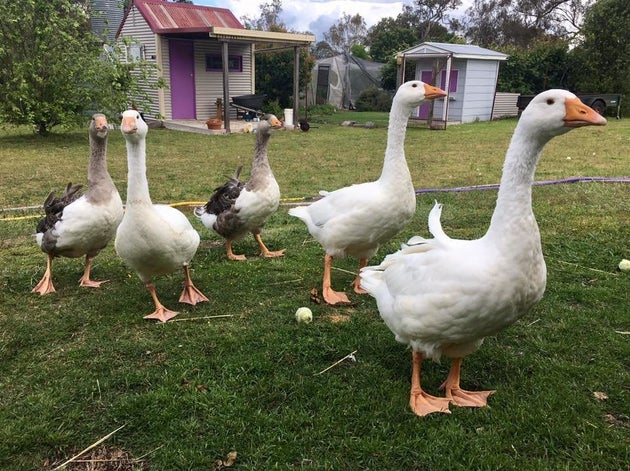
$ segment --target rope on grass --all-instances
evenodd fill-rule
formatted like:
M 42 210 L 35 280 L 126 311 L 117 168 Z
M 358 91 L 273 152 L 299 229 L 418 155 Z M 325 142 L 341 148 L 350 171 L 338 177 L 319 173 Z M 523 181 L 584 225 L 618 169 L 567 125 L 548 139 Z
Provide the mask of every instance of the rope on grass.
M 564 184 L 590 182 L 617 183 L 630 183 L 630 177 L 571 177 L 569 178 L 553 180 L 537 181 L 533 182 L 533 186 L 543 186 L 559 184 Z M 475 191 L 494 190 L 499 188 L 499 184 L 484 184 L 486 185 L 481 185 L 447 188 L 437 188 L 421 189 L 415 190 L 416 194 L 422 194 L 438 192 L 464 192 Z
M 559 184 L 581 183 L 588 182 L 613 183 L 630 183 L 630 177 L 572 177 L 554 180 L 537 181 L 533 182 L 533 186 L 543 186 Z M 490 184 L 445 188 L 438 188 L 416 189 L 414 193 L 419 194 L 457 192 L 484 191 L 487 190 L 495 190 L 499 188 L 499 183 L 495 184 Z M 315 200 L 317 197 L 288 197 L 281 199 L 281 203 L 288 204 Z M 43 206 L 23 206 L 25 207 L 6 208 L 0 209 L 0 213 L 7 212 L 18 211 L 41 210 Z M 201 206 L 206 204 L 206 201 L 201 202 L 197 201 L 184 201 L 180 202 L 169 203 L 171 207 L 190 206 Z M 0 217 L 0 221 L 14 221 L 42 217 L 41 213 L 33 215 L 12 217 Z

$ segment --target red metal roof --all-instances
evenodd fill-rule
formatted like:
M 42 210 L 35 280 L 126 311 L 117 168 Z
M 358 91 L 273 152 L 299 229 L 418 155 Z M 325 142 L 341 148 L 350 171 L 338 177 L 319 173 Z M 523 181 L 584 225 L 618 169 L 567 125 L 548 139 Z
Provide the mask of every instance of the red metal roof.
M 209 32 L 214 26 L 231 28 L 244 29 L 244 27 L 237 19 L 229 9 L 197 5 L 185 3 L 174 3 L 161 0 L 134 0 L 134 4 L 148 23 L 153 33 L 171 33 L 182 32 L 186 33 L 197 32 Z

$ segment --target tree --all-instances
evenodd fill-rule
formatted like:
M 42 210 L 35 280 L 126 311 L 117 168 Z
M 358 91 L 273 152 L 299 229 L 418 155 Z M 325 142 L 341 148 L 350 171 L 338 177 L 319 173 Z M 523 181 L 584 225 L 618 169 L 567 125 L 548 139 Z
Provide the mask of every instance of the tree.
M 626 36 L 630 30 L 630 3 L 626 0 L 599 0 L 587 11 L 581 30 L 584 39 L 571 51 L 572 62 L 569 75 L 571 88 L 581 92 L 621 93 L 630 96 L 630 45 Z M 622 100 L 622 109 L 627 113 L 630 109 L 627 101 Z
M 319 41 L 311 48 L 311 53 L 317 60 L 334 56 L 335 52 L 327 41 Z
M 400 19 L 388 18 L 383 18 L 369 30 L 367 41 L 369 45 L 372 58 L 378 62 L 386 62 L 395 58 L 396 53 L 415 45 L 417 40 L 416 34 L 413 28 L 401 24 Z
M 580 34 L 580 24 L 584 14 L 594 0 L 474 0 L 473 5 L 466 11 L 467 17 L 465 24 L 466 36 L 471 42 L 486 47 L 495 46 L 515 46 L 521 48 L 527 48 L 538 40 L 552 37 L 561 39 L 570 40 Z
M 263 51 L 256 56 L 256 86 L 257 92 L 266 94 L 268 100 L 275 101 L 280 109 L 289 108 L 293 107 L 292 99 L 293 95 L 293 71 L 294 55 L 292 49 L 278 52 L 270 52 L 266 53 Z M 310 78 L 314 60 L 312 56 L 305 51 L 302 51 L 299 56 L 300 66 L 299 89 L 305 89 Z
M 280 19 L 280 14 L 282 10 L 282 0 L 272 0 L 268 3 L 262 4 L 259 6 L 260 12 L 260 17 L 255 17 L 245 16 L 241 18 L 246 29 L 265 31 L 287 32 L 287 28 Z
M 0 6 L 0 83 L 4 96 L 0 103 L 0 119 L 7 123 L 19 125 L 32 125 L 40 134 L 46 135 L 53 126 L 80 123 L 85 119 L 87 113 L 98 110 L 105 113 L 119 112 L 127 106 L 127 97 L 138 91 L 138 76 L 133 73 L 139 64 L 122 64 L 115 55 L 105 53 L 102 44 L 90 30 L 89 22 L 90 0 L 4 0 Z
M 396 54 L 417 44 L 429 40 L 441 42 L 461 42 L 461 39 L 446 27 L 458 24 L 448 17 L 447 12 L 461 4 L 461 0 L 420 0 L 415 2 L 415 6 L 405 5 L 401 13 L 395 18 L 384 18 L 370 29 L 367 36 L 367 42 L 373 60 L 386 63 L 383 69 L 381 84 L 386 90 L 394 90 L 397 84 L 397 71 Z M 408 68 L 407 73 L 413 73 L 412 69 Z
M 367 33 L 367 29 L 365 21 L 360 14 L 355 14 L 354 16 L 344 13 L 337 23 L 333 24 L 325 34 L 324 32 L 324 38 L 335 52 L 338 54 L 350 52 L 352 46 L 364 44 Z
M 350 54 L 355 57 L 358 58 L 366 60 L 370 60 L 372 58 L 371 57 L 367 50 L 365 46 L 361 44 L 354 44 L 350 49 Z
M 291 99 L 293 95 L 293 66 L 294 56 L 292 48 L 279 51 L 272 45 L 264 46 L 258 46 L 256 58 L 256 88 L 258 93 L 266 94 L 268 100 L 275 102 L 280 109 L 292 106 Z M 251 29 L 280 32 L 288 32 L 285 26 L 280 20 L 280 15 L 282 8 L 282 0 L 270 0 L 272 2 L 260 5 L 260 14 L 259 18 L 249 17 L 240 18 L 247 27 Z M 310 78 L 314 60 L 308 51 L 302 50 L 299 55 L 300 67 L 299 87 L 305 89 Z
M 462 0 L 416 0 L 412 6 L 408 5 L 403 6 L 402 18 L 407 18 L 410 23 L 416 30 L 417 38 L 419 42 L 425 41 L 431 36 L 432 28 L 442 26 L 442 30 L 445 30 L 444 25 L 448 25 L 451 20 L 447 12 L 455 9 L 461 5 Z
M 501 51 L 509 55 L 509 59 L 500 65 L 497 87 L 497 91 L 527 94 L 536 94 L 551 88 L 567 88 L 567 70 L 569 66 L 569 46 L 568 41 L 557 39 L 539 40 L 527 49 L 518 48 L 514 46 L 501 48 Z

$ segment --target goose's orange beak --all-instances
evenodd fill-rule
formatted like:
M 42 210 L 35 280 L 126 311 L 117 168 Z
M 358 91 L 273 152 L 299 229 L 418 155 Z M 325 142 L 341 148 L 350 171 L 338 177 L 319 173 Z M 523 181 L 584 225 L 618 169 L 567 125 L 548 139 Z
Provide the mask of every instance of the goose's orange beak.
M 124 117 L 122 120 L 121 127 L 121 131 L 126 134 L 132 134 L 136 132 L 137 128 L 136 119 L 132 117 Z
M 434 99 L 443 97 L 447 96 L 447 93 L 441 89 L 437 87 L 429 85 L 425 83 L 424 86 L 425 92 L 424 90 L 425 99 Z
M 269 121 L 270 124 L 272 128 L 277 129 L 282 127 L 282 123 L 279 119 L 274 116 L 275 117 L 270 118 Z
M 574 98 L 569 98 L 565 100 L 565 109 L 564 126 L 574 128 L 592 125 L 601 126 L 606 125 L 607 121 L 606 119 L 591 108 L 585 105 L 578 97 Z

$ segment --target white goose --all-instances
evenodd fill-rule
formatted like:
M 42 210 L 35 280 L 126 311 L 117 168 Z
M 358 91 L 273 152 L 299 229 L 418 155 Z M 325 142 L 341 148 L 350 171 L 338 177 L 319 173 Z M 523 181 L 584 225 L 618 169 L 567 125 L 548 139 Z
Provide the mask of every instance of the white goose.
M 86 287 L 98 287 L 106 281 L 96 281 L 89 278 L 93 260 L 114 236 L 123 215 L 123 208 L 120 196 L 108 172 L 106 160 L 108 135 L 108 125 L 106 117 L 102 114 L 98 113 L 93 115 L 88 132 L 90 147 L 90 156 L 88 168 L 88 190 L 83 196 L 79 192 L 81 185 L 68 185 L 63 196 L 57 198 L 52 192 L 47 198 L 44 204 L 46 215 L 37 225 L 36 240 L 42 251 L 47 254 L 47 266 L 44 276 L 32 291 L 43 295 L 55 291 L 51 275 L 53 258 L 59 256 L 73 258 L 85 256 L 85 269 L 79 285 Z
M 201 222 L 209 229 L 213 230 L 226 239 L 226 250 L 228 258 L 232 260 L 243 261 L 247 259 L 244 255 L 235 255 L 232 250 L 232 242 L 251 232 L 259 246 L 263 257 L 272 258 L 283 256 L 286 250 L 271 251 L 266 247 L 261 238 L 260 234 L 265 223 L 269 216 L 277 210 L 280 199 L 280 190 L 269 164 L 267 148 L 272 129 L 280 128 L 282 124 L 274 115 L 268 114 L 257 126 L 253 163 L 250 179 L 246 182 L 239 182 L 240 166 L 233 177 L 220 187 L 216 188 L 212 196 L 206 205 L 195 208 L 194 213 Z
M 400 86 L 393 100 L 390 113 L 385 156 L 381 176 L 376 181 L 345 187 L 332 192 L 321 192 L 323 198 L 307 206 L 296 207 L 289 210 L 289 214 L 302 220 L 307 226 L 310 233 L 323 247 L 325 251 L 322 294 L 327 304 L 350 303 L 346 294 L 332 290 L 330 274 L 333 258 L 351 256 L 359 259 L 360 268 L 365 266 L 368 259 L 376 254 L 380 245 L 386 242 L 406 226 L 415 212 L 416 196 L 404 152 L 404 143 L 407 124 L 411 111 L 423 101 L 445 96 L 445 91 L 418 81 L 409 81 Z M 360 287 L 358 275 L 352 284 L 356 293 L 365 293 Z
M 413 238 L 399 251 L 386 257 L 379 266 L 365 268 L 361 274 L 361 286 L 376 299 L 380 314 L 398 341 L 411 346 L 413 364 L 410 399 L 411 409 L 420 416 L 435 412 L 448 412 L 449 401 L 459 406 L 480 407 L 487 405 L 487 397 L 495 391 L 470 392 L 460 389 L 460 370 L 463 357 L 476 351 L 487 336 L 493 335 L 512 324 L 529 310 L 543 295 L 546 283 L 546 270 L 538 227 L 532 210 L 531 191 L 535 170 L 541 151 L 549 140 L 574 128 L 589 125 L 604 125 L 606 120 L 584 104 L 572 93 L 562 90 L 550 90 L 537 95 L 524 111 L 515 130 L 506 156 L 496 205 L 487 234 L 476 240 L 454 240 L 445 235 L 440 224 L 441 205 L 436 204 L 429 216 L 429 229 L 434 239 Z M 421 363 L 426 358 L 438 359 L 442 354 L 452 358 L 452 366 L 444 384 L 445 398 L 432 397 L 423 391 L 420 384 Z
M 152 204 L 146 174 L 146 136 L 149 128 L 136 110 L 128 110 L 123 113 L 121 131 L 126 141 L 128 165 L 127 199 L 124 216 L 116 234 L 115 248 L 119 256 L 136 272 L 151 294 L 155 305 L 155 311 L 144 317 L 165 322 L 179 313 L 165 308 L 158 299 L 152 279 L 153 276 L 171 273 L 181 268 L 184 270 L 185 282 L 179 302 L 193 304 L 208 300 L 194 285 L 190 277 L 189 264 L 196 252 L 200 239 L 199 235 L 182 212 L 167 205 Z

